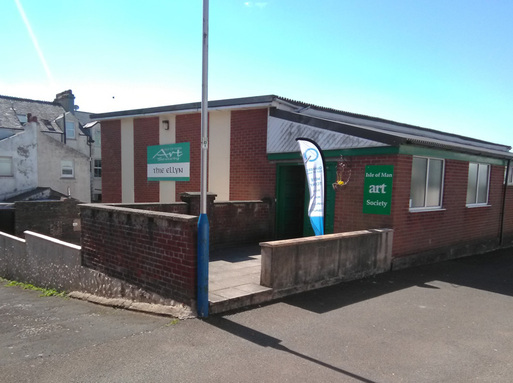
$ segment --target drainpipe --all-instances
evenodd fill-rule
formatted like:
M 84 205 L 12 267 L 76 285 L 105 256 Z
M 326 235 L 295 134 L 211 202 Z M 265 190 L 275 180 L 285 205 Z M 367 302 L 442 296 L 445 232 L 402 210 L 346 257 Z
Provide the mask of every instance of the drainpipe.
M 63 137 L 63 141 L 64 139 L 63 143 L 66 144 L 67 140 L 66 133 L 66 120 L 65 113 L 64 111 L 63 118 L 63 133 L 64 131 Z
M 505 211 L 507 192 L 509 175 L 511 166 L 511 159 L 508 160 L 508 161 L 505 179 L 503 196 L 502 207 L 502 212 L 500 230 L 500 247 L 502 247 L 504 243 L 504 235 L 505 215 Z
M 94 142 L 90 136 L 87 136 L 86 141 L 86 142 L 89 147 L 89 153 L 90 173 L 90 196 L 91 202 L 93 202 L 94 188 L 94 161 L 92 157 L 92 145 Z M 88 134 L 91 134 L 90 130 Z

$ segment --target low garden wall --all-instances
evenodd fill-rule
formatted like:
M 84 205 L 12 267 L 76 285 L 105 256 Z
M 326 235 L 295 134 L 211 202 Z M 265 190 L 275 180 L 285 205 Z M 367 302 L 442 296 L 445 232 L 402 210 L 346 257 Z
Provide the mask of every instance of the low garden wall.
M 359 231 L 260 243 L 261 249 L 261 285 L 286 293 L 311 289 L 360 278 L 388 271 L 391 269 L 392 253 L 393 229 L 374 229 Z
M 114 206 L 88 204 L 79 206 L 82 222 L 82 265 L 137 286 L 145 290 L 192 306 L 196 296 L 197 232 L 197 217 L 188 215 L 150 211 Z
M 32 231 L 68 242 L 80 244 L 80 234 L 79 201 L 72 199 L 64 199 L 56 201 L 18 201 L 14 203 L 15 209 L 15 235 L 22 237 L 25 231 Z
M 176 301 L 145 290 L 137 286 L 81 265 L 81 247 L 37 233 L 26 231 L 23 239 L 0 231 L 0 276 L 7 279 L 30 284 L 35 286 L 67 292 L 70 296 L 89 300 L 93 302 L 137 310 L 181 317 L 188 317 L 194 314 L 194 308 Z
M 273 238 L 274 228 L 274 214 L 272 210 L 272 204 L 265 201 L 237 201 L 233 202 L 215 202 L 212 211 L 210 219 L 210 243 L 212 248 L 221 247 L 232 246 L 240 244 L 255 243 Z

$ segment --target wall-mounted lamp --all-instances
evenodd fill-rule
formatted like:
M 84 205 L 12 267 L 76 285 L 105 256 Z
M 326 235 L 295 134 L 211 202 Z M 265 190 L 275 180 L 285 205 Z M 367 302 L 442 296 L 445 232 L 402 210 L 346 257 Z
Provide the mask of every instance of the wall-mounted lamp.
M 162 122 L 164 129 L 165 130 L 169 130 L 169 121 L 167 120 L 163 120 Z

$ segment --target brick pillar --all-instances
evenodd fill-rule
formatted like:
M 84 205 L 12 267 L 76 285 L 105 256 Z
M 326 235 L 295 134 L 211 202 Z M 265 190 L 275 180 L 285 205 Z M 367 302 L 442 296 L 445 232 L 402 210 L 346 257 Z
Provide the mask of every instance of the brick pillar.
M 200 216 L 200 202 L 201 192 L 186 192 L 180 194 L 181 200 L 189 205 L 188 208 L 188 214 L 193 215 Z M 213 213 L 214 201 L 218 194 L 212 193 L 207 193 L 207 215 L 210 217 Z

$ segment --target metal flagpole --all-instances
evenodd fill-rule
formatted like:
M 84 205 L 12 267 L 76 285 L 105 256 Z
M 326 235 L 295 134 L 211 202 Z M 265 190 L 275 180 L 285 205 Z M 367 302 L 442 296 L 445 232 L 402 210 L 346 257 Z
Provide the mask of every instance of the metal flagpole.
M 200 200 L 200 215 L 198 223 L 198 241 L 197 274 L 198 280 L 197 285 L 198 289 L 197 298 L 197 312 L 198 316 L 203 318 L 208 316 L 208 277 L 209 255 L 209 223 L 207 215 L 207 193 L 208 145 L 208 36 L 209 0 L 203 0 L 203 39 L 202 62 L 202 90 L 201 113 L 201 177 Z

